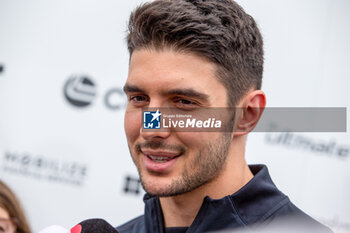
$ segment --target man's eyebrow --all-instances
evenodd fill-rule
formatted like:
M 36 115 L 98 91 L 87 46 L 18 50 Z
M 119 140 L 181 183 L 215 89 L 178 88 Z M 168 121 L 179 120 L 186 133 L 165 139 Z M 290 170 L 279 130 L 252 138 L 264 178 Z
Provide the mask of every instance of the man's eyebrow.
M 142 89 L 135 85 L 127 84 L 125 84 L 125 87 L 124 85 L 123 90 L 126 94 L 132 92 L 144 92 Z
M 162 95 L 166 96 L 173 95 L 177 95 L 195 98 L 205 101 L 206 101 L 209 99 L 209 95 L 197 91 L 191 88 L 187 88 L 183 89 L 183 88 L 180 89 L 181 88 L 177 89 L 166 90 L 162 92 Z M 145 92 L 143 89 L 135 85 L 129 84 L 125 84 L 125 87 L 124 85 L 123 90 L 126 94 L 132 92 Z
M 174 89 L 165 91 L 161 94 L 166 95 L 178 95 L 190 97 L 199 99 L 207 101 L 209 99 L 209 95 L 208 95 L 204 93 L 199 92 L 191 88 L 186 88 L 188 89 Z

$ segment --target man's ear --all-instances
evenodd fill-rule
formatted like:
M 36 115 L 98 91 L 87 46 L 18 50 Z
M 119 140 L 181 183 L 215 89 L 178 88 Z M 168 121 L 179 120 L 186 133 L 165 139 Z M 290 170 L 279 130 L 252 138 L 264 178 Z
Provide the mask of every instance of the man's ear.
M 252 131 L 258 122 L 264 110 L 266 103 L 266 97 L 263 91 L 259 90 L 250 90 L 239 102 L 237 106 L 236 115 L 236 125 L 235 129 L 234 136 L 244 135 Z

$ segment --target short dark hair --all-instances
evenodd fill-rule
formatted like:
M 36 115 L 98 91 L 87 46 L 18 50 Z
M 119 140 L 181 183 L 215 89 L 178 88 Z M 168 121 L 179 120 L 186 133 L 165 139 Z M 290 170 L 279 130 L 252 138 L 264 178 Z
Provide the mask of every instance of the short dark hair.
M 141 5 L 132 12 L 130 17 L 128 30 L 127 41 L 128 49 L 131 57 L 133 51 L 140 49 L 152 49 L 161 50 L 167 48 L 182 52 L 190 52 L 206 58 L 217 65 L 217 75 L 219 79 L 227 89 L 228 95 L 228 106 L 234 106 L 241 97 L 251 88 L 261 89 L 263 66 L 263 44 L 262 37 L 256 24 L 253 18 L 249 15 L 235 2 L 231 0 L 155 0 L 155 1 Z

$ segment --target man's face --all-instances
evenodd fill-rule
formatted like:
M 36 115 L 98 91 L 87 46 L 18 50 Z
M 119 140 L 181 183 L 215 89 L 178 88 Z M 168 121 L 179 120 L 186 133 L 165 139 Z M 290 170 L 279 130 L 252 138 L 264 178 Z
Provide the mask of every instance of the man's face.
M 157 108 L 166 107 L 189 111 L 199 108 L 222 107 L 227 107 L 227 92 L 224 86 L 220 83 L 215 75 L 215 65 L 205 59 L 193 54 L 176 52 L 169 50 L 158 51 L 152 50 L 139 50 L 133 52 L 130 62 L 129 73 L 124 89 L 128 97 L 128 103 L 125 116 L 125 130 L 132 158 L 139 172 L 144 189 L 151 195 L 168 196 L 189 192 L 215 179 L 220 173 L 224 166 L 232 138 L 232 133 L 207 132 L 147 131 L 142 130 L 141 111 L 143 107 Z

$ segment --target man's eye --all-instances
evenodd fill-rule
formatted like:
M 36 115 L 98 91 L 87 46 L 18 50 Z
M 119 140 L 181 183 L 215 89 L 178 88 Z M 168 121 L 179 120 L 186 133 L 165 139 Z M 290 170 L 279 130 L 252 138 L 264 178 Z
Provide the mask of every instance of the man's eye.
M 179 101 L 178 99 L 178 103 L 180 103 L 184 105 L 194 105 L 195 103 L 195 102 L 188 100 L 184 99 L 180 99 Z
M 175 105 L 180 108 L 184 108 L 187 109 L 191 108 L 191 109 L 196 107 L 199 105 L 195 102 L 187 99 L 185 99 L 180 98 L 175 100 Z
M 143 96 L 132 96 L 131 95 L 130 100 L 135 101 L 144 101 L 147 99 Z
M 148 100 L 147 96 L 137 95 L 133 96 L 129 96 L 129 101 L 134 104 L 138 105 L 146 103 Z

